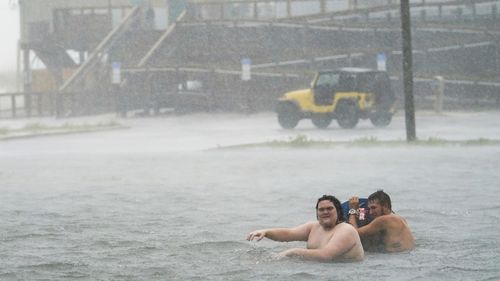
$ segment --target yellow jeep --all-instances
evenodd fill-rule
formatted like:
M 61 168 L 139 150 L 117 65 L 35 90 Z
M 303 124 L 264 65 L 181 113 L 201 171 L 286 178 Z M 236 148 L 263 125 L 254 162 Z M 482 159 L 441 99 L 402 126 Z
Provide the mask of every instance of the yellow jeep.
M 311 89 L 298 90 L 286 93 L 280 98 L 276 109 L 279 123 L 285 129 L 294 129 L 301 119 L 310 119 L 317 128 L 327 128 L 334 118 L 342 128 L 354 128 L 360 119 L 370 119 L 373 125 L 380 127 L 384 127 L 390 124 L 395 108 L 395 96 L 390 84 L 389 77 L 385 71 L 360 68 L 343 68 L 335 70 L 326 70 L 318 72 L 311 83 Z

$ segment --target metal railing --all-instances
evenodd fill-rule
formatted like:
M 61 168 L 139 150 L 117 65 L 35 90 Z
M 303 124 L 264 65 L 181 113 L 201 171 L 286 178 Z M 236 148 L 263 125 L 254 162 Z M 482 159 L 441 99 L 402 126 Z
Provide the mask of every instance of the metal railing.
M 0 118 L 34 117 L 49 116 L 54 116 L 56 112 L 56 101 L 57 95 L 53 92 L 29 92 L 25 93 L 0 93 Z
M 229 20 L 252 19 L 264 20 L 327 15 L 333 13 L 339 15 L 346 14 L 366 14 L 391 10 L 399 10 L 400 0 L 238 0 L 229 1 L 221 0 L 191 0 L 188 4 L 188 14 L 198 20 Z M 410 0 L 410 4 L 412 8 L 430 7 L 438 8 L 440 14 L 451 9 L 470 9 L 474 13 L 478 12 L 475 6 L 488 4 L 497 5 L 500 1 L 490 0 L 477 0 L 473 1 L 455 0 Z

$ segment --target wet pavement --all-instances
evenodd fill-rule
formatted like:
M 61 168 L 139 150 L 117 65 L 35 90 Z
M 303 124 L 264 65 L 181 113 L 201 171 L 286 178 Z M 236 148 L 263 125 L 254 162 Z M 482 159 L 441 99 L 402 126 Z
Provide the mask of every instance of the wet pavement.
M 316 129 L 309 120 L 302 120 L 295 130 L 283 130 L 278 124 L 274 113 L 266 112 L 254 114 L 219 113 L 215 114 L 202 113 L 187 115 L 132 118 L 119 118 L 113 115 L 60 119 L 36 119 L 4 120 L 0 121 L 0 128 L 16 129 L 31 124 L 42 124 L 50 127 L 67 125 L 76 126 L 99 126 L 103 124 L 117 124 L 122 129 L 96 133 L 96 132 L 60 137 L 64 138 L 64 147 L 51 146 L 54 141 L 41 138 L 32 141 L 49 150 L 99 150 L 111 152 L 137 152 L 194 151 L 235 145 L 293 139 L 299 136 L 304 136 L 308 139 L 331 141 L 346 141 L 362 139 L 391 140 L 406 140 L 405 118 L 402 113 L 395 115 L 391 124 L 385 128 L 376 128 L 367 120 L 361 120 L 355 129 L 341 129 L 334 120 L 328 129 Z M 486 112 L 449 112 L 441 114 L 430 112 L 416 112 L 416 128 L 417 138 L 421 140 L 434 139 L 457 140 L 500 139 L 500 111 L 490 111 Z M 42 131 L 25 131 L 17 133 L 17 137 L 26 137 L 47 134 Z M 18 146 L 10 142 L 3 142 L 0 146 Z M 17 140 L 17 142 L 30 142 L 30 140 Z M 13 137 L 16 133 L 11 133 L 8 137 Z M 76 133 L 73 129 L 67 133 Z M 104 126 L 99 130 L 107 130 Z

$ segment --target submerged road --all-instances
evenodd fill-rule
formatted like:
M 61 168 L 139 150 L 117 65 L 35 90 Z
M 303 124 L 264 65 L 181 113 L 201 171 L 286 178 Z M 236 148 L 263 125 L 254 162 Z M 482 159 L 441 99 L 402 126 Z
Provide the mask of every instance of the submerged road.
M 399 114 L 388 128 L 378 129 L 365 120 L 354 130 L 340 129 L 335 123 L 328 130 L 318 130 L 305 120 L 293 131 L 280 129 L 273 113 L 250 114 L 206 114 L 120 119 L 110 116 L 49 120 L 11 120 L 0 125 L 21 127 L 27 122 L 38 122 L 49 125 L 65 123 L 76 124 L 106 122 L 111 118 L 130 128 L 121 130 L 0 141 L 0 254 L 0 280 L 287 280 L 350 280 L 354 271 L 358 279 L 403 280 L 499 280 L 500 195 L 498 191 L 500 158 L 500 146 L 416 146 L 346 147 L 299 149 L 257 149 L 204 151 L 215 147 L 293 138 L 300 134 L 312 139 L 348 140 L 372 137 L 381 140 L 405 140 L 404 118 Z M 305 247 L 304 243 L 279 243 L 265 239 L 258 243 L 245 241 L 249 231 L 269 227 L 291 227 L 315 218 L 314 204 L 320 195 L 333 194 L 343 201 L 354 195 L 367 196 L 380 187 L 392 196 L 394 211 L 406 218 L 416 238 L 417 248 L 410 253 L 392 254 L 368 253 L 361 263 L 317 263 L 293 259 L 275 260 L 273 254 L 292 247 Z M 499 112 L 417 114 L 417 136 L 422 139 L 439 138 L 456 140 L 477 139 L 500 139 Z
M 401 112 L 394 117 L 392 122 L 387 128 L 376 128 L 367 120 L 361 120 L 355 129 L 341 129 L 334 120 L 328 129 L 316 129 L 309 120 L 302 120 L 295 130 L 283 130 L 278 124 L 274 113 L 267 112 L 247 115 L 241 114 L 219 113 L 214 114 L 202 113 L 186 115 L 139 118 L 117 118 L 111 115 L 107 116 L 76 118 L 56 120 L 46 119 L 38 120 L 34 119 L 7 121 L 0 121 L 0 127 L 21 127 L 23 124 L 37 122 L 48 125 L 67 124 L 94 124 L 115 121 L 130 128 L 112 131 L 59 136 L 34 138 L 0 142 L 0 153 L 107 153 L 122 153 L 196 151 L 225 146 L 292 139 L 300 135 L 309 139 L 343 141 L 372 138 L 379 140 L 406 140 L 405 118 Z M 430 138 L 452 140 L 500 139 L 500 111 L 489 112 L 448 112 L 440 115 L 430 112 L 417 112 L 416 117 L 417 138 L 424 141 Z

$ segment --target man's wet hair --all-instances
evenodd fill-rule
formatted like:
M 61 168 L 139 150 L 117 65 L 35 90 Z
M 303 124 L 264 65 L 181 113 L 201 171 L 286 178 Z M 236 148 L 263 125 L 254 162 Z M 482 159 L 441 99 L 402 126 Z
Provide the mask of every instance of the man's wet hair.
M 382 206 L 386 205 L 392 212 L 392 208 L 390 196 L 382 190 L 377 190 L 377 191 L 373 193 L 368 197 L 368 201 L 371 201 L 378 200 L 379 204 Z
M 344 222 L 344 218 L 343 213 L 342 206 L 340 202 L 335 196 L 329 195 L 323 195 L 322 197 L 318 198 L 316 206 L 316 211 L 318 208 L 318 206 L 321 201 L 327 200 L 333 203 L 334 206 L 337 212 L 337 223 Z

